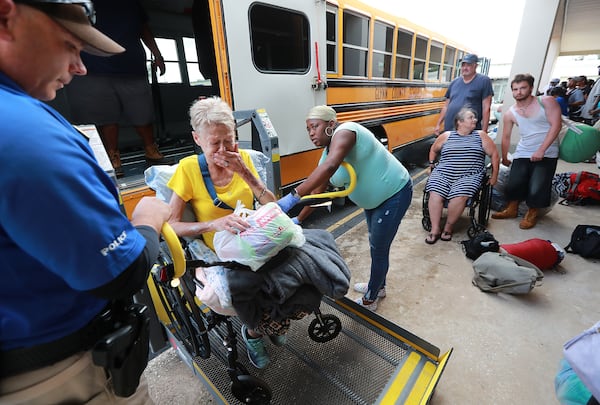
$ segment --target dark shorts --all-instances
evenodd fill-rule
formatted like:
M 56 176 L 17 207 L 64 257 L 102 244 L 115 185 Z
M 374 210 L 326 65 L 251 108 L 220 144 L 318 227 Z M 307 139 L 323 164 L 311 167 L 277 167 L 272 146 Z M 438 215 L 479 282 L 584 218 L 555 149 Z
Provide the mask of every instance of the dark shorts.
M 88 124 L 103 125 L 120 123 L 140 126 L 154 123 L 154 108 L 151 89 L 146 77 L 137 78 L 125 77 L 95 76 L 76 76 L 71 83 L 65 87 L 71 113 L 71 119 L 74 124 Z

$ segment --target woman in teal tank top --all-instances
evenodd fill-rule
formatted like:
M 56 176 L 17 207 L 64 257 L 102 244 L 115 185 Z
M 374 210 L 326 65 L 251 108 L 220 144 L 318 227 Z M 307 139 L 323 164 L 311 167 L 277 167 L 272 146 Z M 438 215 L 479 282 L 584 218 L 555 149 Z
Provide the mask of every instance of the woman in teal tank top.
M 289 211 L 304 195 L 323 192 L 330 181 L 335 182 L 340 164 L 344 161 L 353 166 L 357 176 L 356 189 L 348 196 L 356 205 L 364 209 L 369 235 L 371 259 L 371 269 L 369 283 L 356 283 L 353 289 L 365 295 L 356 302 L 375 312 L 379 298 L 385 297 L 385 285 L 389 264 L 389 255 L 390 247 L 412 198 L 412 181 L 407 170 L 377 139 L 366 127 L 354 122 L 339 123 L 334 109 L 323 105 L 314 107 L 309 111 L 306 121 L 308 135 L 315 146 L 324 148 L 322 157 L 318 166 L 301 185 L 277 202 L 285 212 Z M 307 210 L 298 216 L 303 217 Z

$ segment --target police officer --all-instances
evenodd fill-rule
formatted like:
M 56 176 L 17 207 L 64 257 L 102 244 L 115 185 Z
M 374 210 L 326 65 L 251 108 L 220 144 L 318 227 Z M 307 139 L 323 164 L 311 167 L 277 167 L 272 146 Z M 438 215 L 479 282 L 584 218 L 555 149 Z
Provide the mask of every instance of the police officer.
M 148 272 L 158 253 L 158 235 L 170 212 L 168 206 L 154 198 L 143 198 L 135 209 L 130 222 L 121 212 L 116 187 L 97 163 L 87 140 L 58 113 L 43 102 L 54 99 L 57 91 L 70 82 L 74 75 L 84 75 L 87 71 L 80 58 L 81 51 L 104 56 L 122 52 L 124 48 L 93 28 L 93 4 L 88 0 L 0 0 L 0 158 L 0 264 L 2 279 L 0 286 L 0 403 L 52 404 L 57 403 L 151 403 L 146 386 L 142 383 L 128 399 L 116 397 L 105 369 L 94 364 L 90 349 L 104 333 L 106 307 L 112 300 L 129 298 L 144 285 Z

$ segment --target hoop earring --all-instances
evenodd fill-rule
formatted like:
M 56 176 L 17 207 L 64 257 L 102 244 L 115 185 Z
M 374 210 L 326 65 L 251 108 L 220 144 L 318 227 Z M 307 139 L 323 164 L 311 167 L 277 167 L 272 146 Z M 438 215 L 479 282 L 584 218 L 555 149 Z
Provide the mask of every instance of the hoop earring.
M 324 131 L 326 136 L 331 137 L 333 136 L 333 128 L 328 126 L 329 127 L 326 127 Z M 327 131 L 328 129 L 329 131 L 329 132 Z

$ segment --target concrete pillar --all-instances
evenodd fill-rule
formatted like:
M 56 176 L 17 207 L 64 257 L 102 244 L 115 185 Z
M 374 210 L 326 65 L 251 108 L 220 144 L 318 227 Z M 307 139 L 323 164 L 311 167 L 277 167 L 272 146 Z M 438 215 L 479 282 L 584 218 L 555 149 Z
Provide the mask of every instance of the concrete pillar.
M 526 0 L 518 39 L 516 46 L 509 78 L 509 85 L 503 101 L 502 111 L 507 111 L 514 103 L 510 89 L 510 82 L 515 75 L 521 73 L 531 73 L 535 78 L 534 91 L 539 87 L 541 83 L 542 87 L 547 83 L 548 79 L 542 84 L 540 78 L 547 75 L 542 74 L 547 68 L 546 63 L 547 57 L 554 57 L 548 53 L 552 40 L 553 28 L 562 0 Z M 519 141 L 518 129 L 514 128 L 511 144 L 515 144 Z M 553 41 L 558 41 L 558 44 L 554 43 L 552 48 L 556 47 L 554 55 L 558 52 L 558 48 L 560 44 L 560 38 L 555 37 Z M 496 140 L 497 144 L 501 143 L 502 123 L 499 123 L 499 135 Z

